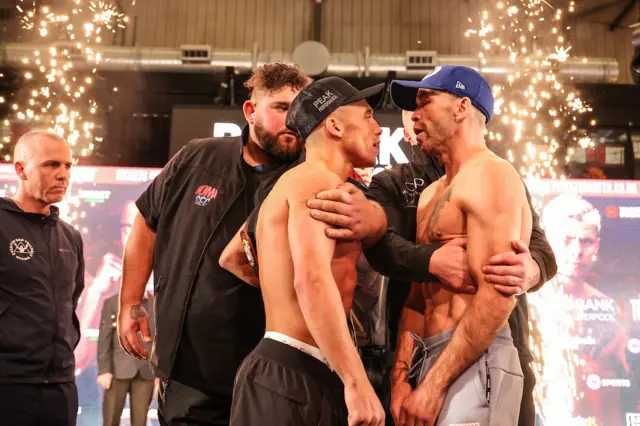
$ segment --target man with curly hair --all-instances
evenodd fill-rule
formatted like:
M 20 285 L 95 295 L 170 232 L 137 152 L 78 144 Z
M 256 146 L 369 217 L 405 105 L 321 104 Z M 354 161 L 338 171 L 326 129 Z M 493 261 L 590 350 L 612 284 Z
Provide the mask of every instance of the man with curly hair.
M 173 157 L 136 203 L 139 210 L 125 248 L 118 325 L 120 343 L 129 354 L 144 359 L 149 357 L 138 336 L 139 331 L 145 343 L 151 342 L 147 313 L 142 306 L 146 282 L 154 269 L 156 332 L 150 359 L 153 370 L 161 380 L 159 400 L 161 423 L 171 425 L 211 424 L 226 425 L 229 421 L 233 383 L 239 364 L 261 339 L 265 329 L 264 308 L 259 289 L 247 285 L 219 266 L 220 254 L 254 207 L 254 194 L 270 171 L 299 157 L 304 142 L 284 125 L 287 112 L 293 98 L 312 81 L 296 66 L 274 63 L 261 66 L 245 84 L 252 94 L 242 107 L 247 123 L 241 136 L 192 140 Z

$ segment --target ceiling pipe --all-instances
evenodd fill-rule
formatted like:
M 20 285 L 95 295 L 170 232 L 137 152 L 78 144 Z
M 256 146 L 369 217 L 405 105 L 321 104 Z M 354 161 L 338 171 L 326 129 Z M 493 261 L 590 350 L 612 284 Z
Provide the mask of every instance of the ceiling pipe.
M 101 63 L 89 63 L 79 54 L 71 57 L 75 69 L 89 70 L 96 68 L 101 71 L 168 72 L 203 73 L 224 72 L 227 67 L 233 67 L 240 73 L 249 73 L 261 64 L 276 61 L 292 63 L 291 54 L 280 52 L 261 52 L 255 43 L 251 51 L 212 50 L 209 59 L 206 63 L 184 63 L 181 59 L 181 50 L 176 48 L 99 46 L 102 57 Z M 391 71 L 395 72 L 397 77 L 419 79 L 430 71 L 424 68 L 420 69 L 407 68 L 405 55 L 379 54 L 372 54 L 369 48 L 363 52 L 347 53 L 332 53 L 331 58 L 326 70 L 327 74 L 345 77 L 361 77 L 365 76 L 384 78 Z M 559 74 L 578 83 L 609 83 L 617 81 L 619 74 L 619 64 L 614 58 L 587 58 L 586 62 L 581 58 L 570 58 L 559 65 Z M 517 70 L 507 57 L 486 57 L 486 64 L 482 64 L 476 55 L 441 55 L 437 54 L 433 66 L 449 64 L 470 66 L 495 79 L 505 78 L 506 74 Z M 27 43 L 8 43 L 0 45 L 0 67 L 24 67 L 23 58 L 33 59 L 33 50 L 45 51 L 52 46 Z M 68 45 L 56 44 L 57 48 L 61 49 Z

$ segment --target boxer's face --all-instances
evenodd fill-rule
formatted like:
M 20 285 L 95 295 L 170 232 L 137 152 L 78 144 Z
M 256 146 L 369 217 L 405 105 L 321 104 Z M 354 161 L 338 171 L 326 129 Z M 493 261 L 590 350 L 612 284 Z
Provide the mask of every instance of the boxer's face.
M 285 124 L 287 112 L 293 99 L 299 92 L 288 86 L 278 91 L 271 93 L 258 93 L 255 98 L 254 105 L 255 105 L 254 122 L 253 126 L 257 143 L 267 152 L 278 159 L 285 160 L 293 160 L 299 155 L 303 145 L 303 141 L 293 132 L 286 128 Z
M 456 131 L 457 125 L 454 119 L 453 110 L 455 106 L 455 97 L 444 92 L 427 89 L 420 89 L 416 97 L 417 107 L 411 118 L 414 123 L 413 130 L 416 136 L 416 141 L 420 148 L 425 154 L 432 155 L 437 155 L 446 151 L 447 141 L 452 138 Z
M 554 230 L 547 230 L 547 236 L 556 257 L 556 261 L 558 266 L 558 274 L 572 280 L 584 280 L 590 273 L 597 258 L 600 240 L 598 234 L 597 226 L 583 224 L 579 219 L 571 218 L 563 221 L 559 221 L 553 226 Z
M 380 138 L 382 130 L 373 116 L 373 110 L 365 100 L 361 100 L 357 102 L 340 108 L 337 116 L 344 127 L 342 138 L 343 147 L 354 167 L 361 168 L 372 167 L 376 164 L 377 156 L 379 152 Z

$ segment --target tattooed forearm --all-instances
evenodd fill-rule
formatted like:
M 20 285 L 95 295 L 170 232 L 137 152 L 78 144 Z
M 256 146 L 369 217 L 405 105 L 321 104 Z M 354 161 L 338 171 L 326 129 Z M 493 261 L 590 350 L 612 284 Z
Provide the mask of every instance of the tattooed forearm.
M 136 320 L 147 316 L 147 314 L 145 310 L 141 304 L 137 304 L 139 305 L 132 305 L 130 313 L 131 319 Z

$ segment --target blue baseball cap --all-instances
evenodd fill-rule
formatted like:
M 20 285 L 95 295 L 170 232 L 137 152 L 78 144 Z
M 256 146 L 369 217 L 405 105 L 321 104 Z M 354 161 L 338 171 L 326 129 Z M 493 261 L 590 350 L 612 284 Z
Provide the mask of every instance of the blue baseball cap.
M 488 124 L 493 116 L 494 99 L 490 85 L 480 73 L 470 67 L 446 65 L 437 67 L 420 81 L 392 80 L 390 87 L 390 93 L 393 104 L 402 110 L 413 111 L 417 108 L 416 101 L 416 96 L 419 89 L 430 89 L 444 91 L 461 98 L 468 97 L 474 106 L 485 115 Z

